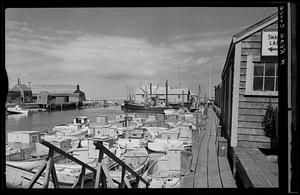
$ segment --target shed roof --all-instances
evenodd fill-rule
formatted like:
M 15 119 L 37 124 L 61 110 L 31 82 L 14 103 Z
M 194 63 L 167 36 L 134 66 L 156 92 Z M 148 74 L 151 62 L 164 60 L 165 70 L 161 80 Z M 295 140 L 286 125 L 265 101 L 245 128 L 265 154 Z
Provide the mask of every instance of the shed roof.
M 14 87 L 9 90 L 10 91 L 33 91 L 31 89 L 24 84 L 16 84 Z
M 46 91 L 50 94 L 72 94 L 77 90 L 77 86 L 75 85 L 32 85 L 31 89 L 34 94 L 38 94 L 44 91 Z
M 245 29 L 234 35 L 231 41 L 228 51 L 226 59 L 225 64 L 222 71 L 222 78 L 224 74 L 224 72 L 227 68 L 228 64 L 228 60 L 229 60 L 231 55 L 233 55 L 235 44 L 252 35 L 268 26 L 277 21 L 278 21 L 278 11 L 270 16 L 264 19 L 253 25 L 252 25 Z

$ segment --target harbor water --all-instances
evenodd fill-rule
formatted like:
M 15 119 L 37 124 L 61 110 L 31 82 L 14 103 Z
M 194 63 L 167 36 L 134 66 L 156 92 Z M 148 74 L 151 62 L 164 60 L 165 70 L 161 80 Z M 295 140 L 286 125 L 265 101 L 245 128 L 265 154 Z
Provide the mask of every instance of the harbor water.
M 60 111 L 44 112 L 36 112 L 28 113 L 28 115 L 19 114 L 7 115 L 6 118 L 5 128 L 6 130 L 6 139 L 7 137 L 7 132 L 16 131 L 44 131 L 49 130 L 58 125 L 64 124 L 68 123 L 73 122 L 73 119 L 79 116 L 87 116 L 90 120 L 92 122 L 96 121 L 96 117 L 102 115 L 107 115 L 109 120 L 115 120 L 116 116 L 124 113 L 120 106 L 112 106 L 108 107 L 86 108 L 80 109 L 64 110 Z M 7 138 L 6 141 L 7 143 Z

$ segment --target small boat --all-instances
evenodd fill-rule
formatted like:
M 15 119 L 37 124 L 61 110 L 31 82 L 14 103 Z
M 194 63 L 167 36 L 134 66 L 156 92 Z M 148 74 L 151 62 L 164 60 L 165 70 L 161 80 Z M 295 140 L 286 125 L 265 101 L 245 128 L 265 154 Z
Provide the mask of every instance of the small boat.
M 121 138 L 116 141 L 117 143 L 120 147 L 120 148 L 128 150 L 135 150 L 141 147 L 141 139 L 133 139 L 125 138 Z
M 124 158 L 123 162 L 127 164 L 128 166 L 138 174 L 141 175 L 144 173 L 148 166 L 149 162 L 149 155 L 147 151 L 144 147 L 142 147 L 140 148 L 135 150 L 129 151 L 122 155 L 122 158 Z M 114 167 L 116 168 L 110 170 L 110 174 L 112 178 L 120 182 L 121 180 L 122 171 L 120 170 L 123 169 L 119 166 Z M 136 179 L 135 178 L 132 174 L 127 172 L 126 178 L 130 181 L 128 182 L 132 182 Z
M 7 108 L 7 112 L 11 114 L 26 114 L 27 115 L 29 111 L 27 109 L 23 109 L 19 106 L 21 105 L 15 105 L 15 107 L 9 107 Z
M 33 169 L 37 167 L 40 167 L 43 163 L 46 160 L 44 159 L 34 159 L 33 157 L 33 159 L 21 161 L 6 161 L 7 166 L 8 165 L 11 165 L 17 167 L 29 170 Z
M 6 178 L 6 186 L 9 188 L 27 188 L 29 184 L 29 183 L 33 178 L 35 174 L 35 172 L 27 170 L 22 168 L 16 167 L 12 165 L 6 164 L 6 168 L 5 172 Z M 33 186 L 33 188 L 43 188 L 44 180 L 44 175 L 40 176 L 36 183 Z M 50 178 L 48 187 L 50 188 L 54 188 L 53 182 L 52 182 Z
M 171 149 L 175 149 L 184 150 L 184 142 L 180 140 L 172 139 L 159 139 L 157 138 L 153 140 L 155 141 L 150 142 L 147 144 L 147 148 L 150 152 L 165 153 L 169 150 Z
M 165 155 L 153 162 L 145 172 L 142 177 L 147 181 L 150 183 L 149 188 L 179 188 L 180 186 L 180 178 L 185 176 L 186 175 L 190 172 L 191 156 L 192 155 L 187 153 L 179 150 L 171 150 Z M 139 188 L 144 188 L 146 187 L 144 183 L 140 182 L 139 184 Z

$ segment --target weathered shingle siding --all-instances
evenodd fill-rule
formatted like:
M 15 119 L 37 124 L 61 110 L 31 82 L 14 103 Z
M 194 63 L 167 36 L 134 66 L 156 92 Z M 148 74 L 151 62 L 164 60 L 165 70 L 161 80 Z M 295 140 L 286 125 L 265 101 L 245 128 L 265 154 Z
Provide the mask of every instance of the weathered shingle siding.
M 253 55 L 254 59 L 260 61 L 261 59 L 261 39 L 262 31 L 259 31 L 241 41 L 242 50 L 241 51 L 241 58 L 239 90 L 238 123 L 238 142 L 237 146 L 249 147 L 270 148 L 271 142 L 270 138 L 265 136 L 265 133 L 262 125 L 262 121 L 266 112 L 266 108 L 270 99 L 272 102 L 272 104 L 278 105 L 278 98 L 274 96 L 270 98 L 266 96 L 245 96 L 244 94 L 246 89 L 247 59 L 247 55 Z M 277 21 L 264 29 L 263 30 L 277 29 Z

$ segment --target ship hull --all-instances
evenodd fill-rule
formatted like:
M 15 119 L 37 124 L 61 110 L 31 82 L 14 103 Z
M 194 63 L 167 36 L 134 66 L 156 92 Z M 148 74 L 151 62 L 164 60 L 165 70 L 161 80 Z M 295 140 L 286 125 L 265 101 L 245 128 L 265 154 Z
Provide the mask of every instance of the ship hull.
M 125 111 L 133 112 L 137 111 L 138 112 L 144 112 L 142 111 L 148 112 L 152 112 L 159 113 L 163 114 L 165 109 L 170 109 L 170 107 L 145 107 L 144 105 L 133 103 L 128 101 L 124 101 L 124 105 L 121 106 L 121 109 Z

